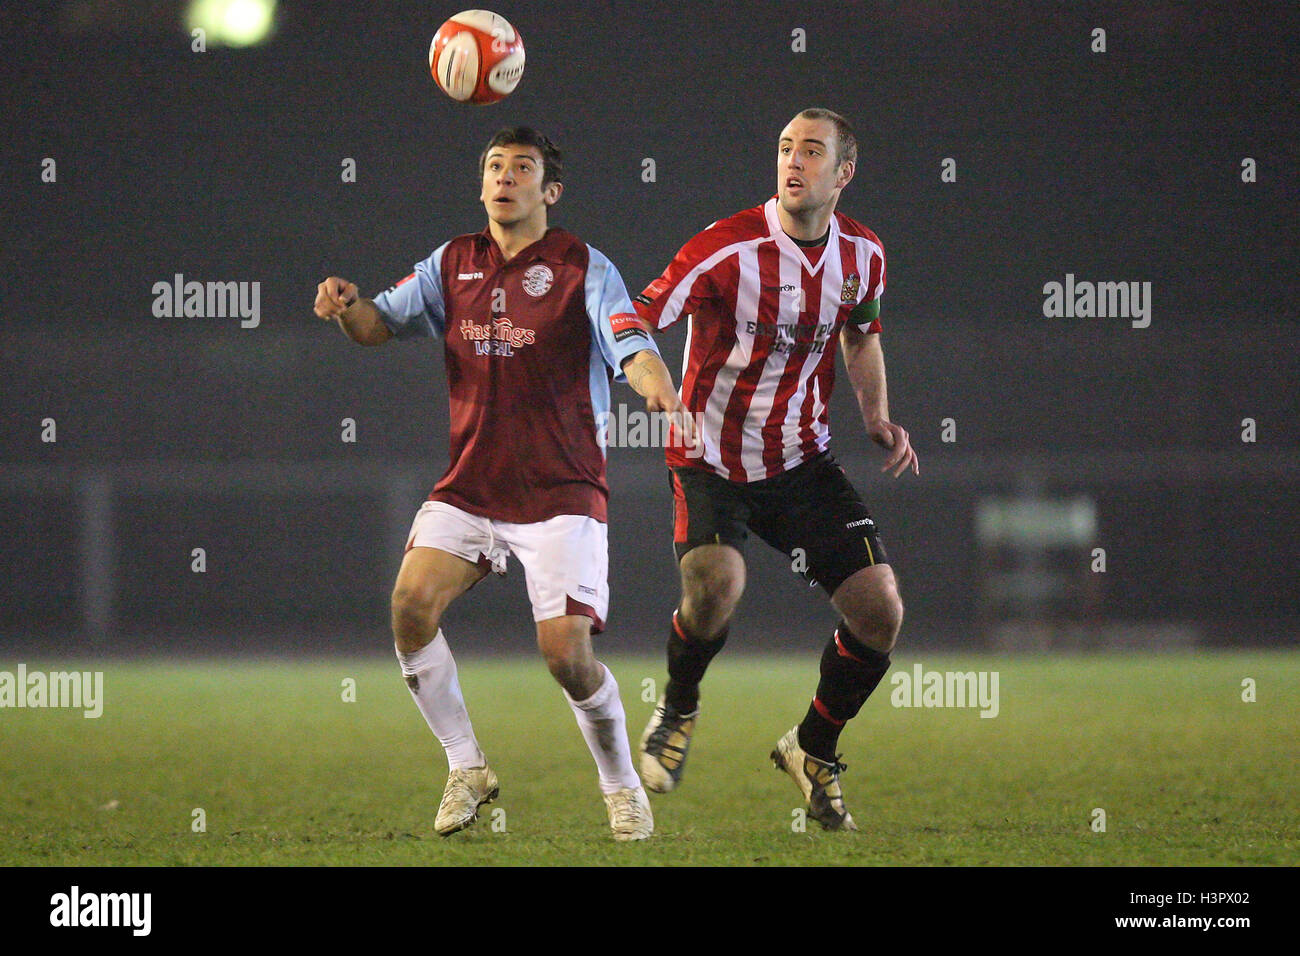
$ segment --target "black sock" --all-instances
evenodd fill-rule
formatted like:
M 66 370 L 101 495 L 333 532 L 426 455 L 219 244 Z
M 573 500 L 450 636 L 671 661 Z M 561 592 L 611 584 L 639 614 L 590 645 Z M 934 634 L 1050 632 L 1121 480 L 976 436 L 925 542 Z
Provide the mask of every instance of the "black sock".
M 798 745 L 811 756 L 830 763 L 835 760 L 838 738 L 845 723 L 832 721 L 821 713 L 817 708 L 818 701 L 815 697 L 798 728 Z
M 686 634 L 678 619 L 678 614 L 674 612 L 667 648 L 667 655 L 669 679 L 665 689 L 666 704 L 679 713 L 691 713 L 697 708 L 699 699 L 699 685 L 712 658 L 722 649 L 728 634 L 727 628 L 711 640 L 705 640 Z
M 835 634 L 824 649 L 821 661 L 821 676 L 816 695 L 798 729 L 799 745 L 810 755 L 824 761 L 834 761 L 839 736 L 845 724 L 857 714 L 889 668 L 890 656 L 862 645 L 842 621 Z

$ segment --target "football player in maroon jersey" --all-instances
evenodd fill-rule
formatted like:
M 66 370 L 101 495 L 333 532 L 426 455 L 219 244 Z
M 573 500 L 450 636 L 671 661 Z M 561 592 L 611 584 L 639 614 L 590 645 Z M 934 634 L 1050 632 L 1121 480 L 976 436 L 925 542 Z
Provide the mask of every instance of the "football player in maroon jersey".
M 372 300 L 360 297 L 355 284 L 334 276 L 319 284 L 315 310 L 361 345 L 379 345 L 391 339 L 441 337 L 448 375 L 451 464 L 416 516 L 392 597 L 392 620 L 397 656 L 415 702 L 447 753 L 450 773 L 434 827 L 444 836 L 472 824 L 481 805 L 497 797 L 499 784 L 473 732 L 441 620 L 448 606 L 492 570 L 504 573 L 511 552 L 523 565 L 541 652 L 567 697 L 594 758 L 615 840 L 645 839 L 654 829 L 651 811 L 632 762 L 618 684 L 592 652 L 591 634 L 602 629 L 608 604 L 605 458 L 601 426 L 610 408 L 610 375 L 645 396 L 647 412 L 676 414 L 679 426 L 689 428 L 671 379 L 612 262 L 572 234 L 548 225 L 548 212 L 564 191 L 560 153 L 549 139 L 524 126 L 498 132 L 480 157 L 481 196 L 489 220 L 486 229 L 444 242 L 406 278 Z

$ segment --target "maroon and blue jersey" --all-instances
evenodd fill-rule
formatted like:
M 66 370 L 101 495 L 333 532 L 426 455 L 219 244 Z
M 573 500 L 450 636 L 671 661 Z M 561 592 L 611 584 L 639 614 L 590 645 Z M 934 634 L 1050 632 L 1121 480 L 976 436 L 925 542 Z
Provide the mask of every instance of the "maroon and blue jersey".
M 567 513 L 606 520 L 608 493 L 603 442 L 597 426 L 609 416 L 611 378 L 626 382 L 620 365 L 639 350 L 656 350 L 644 322 L 637 316 L 620 275 L 608 258 L 567 231 L 551 227 L 544 236 L 507 262 L 488 231 L 460 236 L 440 246 L 408 276 L 374 300 L 386 325 L 398 339 L 435 336 L 443 338 L 449 391 L 450 466 L 428 497 L 483 517 L 514 523 L 534 523 Z

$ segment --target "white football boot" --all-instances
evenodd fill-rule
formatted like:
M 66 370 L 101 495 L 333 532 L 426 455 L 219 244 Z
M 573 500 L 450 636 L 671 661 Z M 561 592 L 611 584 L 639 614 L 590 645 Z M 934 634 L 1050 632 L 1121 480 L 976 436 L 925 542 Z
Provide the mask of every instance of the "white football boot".
M 643 787 L 623 789 L 604 796 L 614 840 L 622 842 L 648 839 L 653 834 L 654 824 L 650 805 Z
M 823 761 L 808 754 L 798 744 L 798 726 L 784 734 L 770 754 L 776 768 L 783 770 L 796 782 L 808 803 L 808 815 L 819 822 L 824 829 L 854 831 L 858 829 L 844 803 L 839 776 L 846 768 L 843 763 Z
M 441 835 L 446 836 L 464 829 L 476 820 L 479 807 L 494 800 L 499 794 L 498 778 L 487 765 L 482 767 L 452 770 L 449 774 L 435 822 L 435 829 Z
M 657 793 L 669 793 L 680 783 L 693 734 L 699 714 L 699 707 L 689 714 L 680 714 L 668 705 L 662 695 L 643 733 L 640 744 L 640 775 L 646 787 Z

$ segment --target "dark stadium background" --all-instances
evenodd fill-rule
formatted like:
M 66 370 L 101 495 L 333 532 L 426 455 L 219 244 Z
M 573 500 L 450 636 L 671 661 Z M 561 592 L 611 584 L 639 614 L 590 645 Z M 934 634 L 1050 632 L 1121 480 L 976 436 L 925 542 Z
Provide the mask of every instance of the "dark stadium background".
M 1294 4 L 631 3 L 491 3 L 522 31 L 529 60 L 519 91 L 496 107 L 460 107 L 435 89 L 424 62 L 433 30 L 461 4 L 282 2 L 273 40 L 255 49 L 192 53 L 176 2 L 7 4 L 0 18 L 5 129 L 0 250 L 0 648 L 178 651 L 373 649 L 387 646 L 387 601 L 405 532 L 420 501 L 446 466 L 446 404 L 440 346 L 424 342 L 363 351 L 311 315 L 316 282 L 334 272 L 379 292 L 450 235 L 482 228 L 474 162 L 486 138 L 499 126 L 528 122 L 555 137 L 567 153 L 566 193 L 552 218 L 610 255 L 635 295 L 694 231 L 774 193 L 774 138 L 794 111 L 816 104 L 846 113 L 861 135 L 860 168 L 839 207 L 879 233 L 890 263 L 883 313 L 891 411 L 920 451 L 921 477 L 882 478 L 842 375 L 832 412 L 833 447 L 874 508 L 901 579 L 907 614 L 902 647 L 1123 646 L 1292 642 L 1300 629 L 1297 386 L 1297 13 Z M 612 624 L 602 648 L 656 652 L 676 596 L 667 489 L 658 449 L 610 451 Z M 734 646 L 820 648 L 831 618 L 826 602 L 756 541 Z M 1091 501 L 1107 571 L 1089 571 L 1091 545 L 1053 554 L 994 555 L 975 534 L 981 500 Z M 507 582 L 485 581 L 447 617 L 456 649 L 529 649 L 533 630 L 518 565 Z M 262 325 L 245 331 L 236 319 L 155 319 L 152 286 L 178 273 L 202 281 L 260 281 Z M 1152 282 L 1153 320 L 1043 318 L 1043 284 L 1077 279 Z M 684 329 L 658 340 L 677 377 Z M 1029 581 L 1020 601 L 992 602 L 998 582 Z M 341 419 L 356 419 L 357 443 L 340 442 Z M 357 183 L 339 181 L 343 158 L 357 160 Z M 57 160 L 57 183 L 40 182 L 43 158 Z M 957 182 L 940 182 L 943 158 L 957 159 Z M 1089 51 L 1095 27 L 1106 29 L 1107 53 Z M 206 549 L 207 573 L 190 571 L 194 547 Z M 1242 183 L 1242 158 L 1257 161 L 1258 181 Z M 57 443 L 39 440 L 45 417 L 57 421 Z M 806 30 L 807 53 L 791 52 L 794 29 Z M 1256 421 L 1257 442 L 1242 442 L 1242 419 Z M 956 421 L 957 442 L 940 441 L 945 418 Z M 657 182 L 641 181 L 645 157 L 655 159 Z

